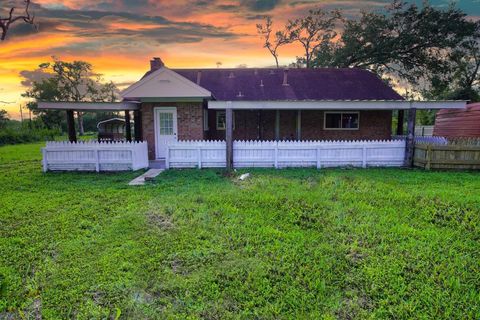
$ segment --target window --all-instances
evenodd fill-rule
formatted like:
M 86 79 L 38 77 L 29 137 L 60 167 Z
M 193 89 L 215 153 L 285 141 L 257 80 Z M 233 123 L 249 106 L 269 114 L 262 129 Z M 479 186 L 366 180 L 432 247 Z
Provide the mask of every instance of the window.
M 325 112 L 324 123 L 324 129 L 329 130 L 359 130 L 359 112 Z
M 160 112 L 159 115 L 159 123 L 160 135 L 173 135 L 173 114 L 170 112 Z
M 203 109 L 203 125 L 204 131 L 208 131 L 209 129 L 209 124 L 208 126 L 209 121 L 208 116 L 208 109 Z
M 219 130 L 225 130 L 226 128 L 226 112 L 224 111 L 217 111 L 216 114 L 216 129 Z M 235 114 L 234 111 L 232 116 L 233 118 L 233 129 L 235 129 Z

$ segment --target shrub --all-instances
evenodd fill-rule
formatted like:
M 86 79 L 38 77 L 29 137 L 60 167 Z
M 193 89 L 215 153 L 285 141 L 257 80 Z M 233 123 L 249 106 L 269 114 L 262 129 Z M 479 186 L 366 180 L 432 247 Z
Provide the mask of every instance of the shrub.
M 57 129 L 12 129 L 7 129 L 0 131 L 0 146 L 4 145 L 13 144 L 25 143 L 38 141 L 49 140 L 53 140 L 57 136 L 61 134 L 61 131 Z

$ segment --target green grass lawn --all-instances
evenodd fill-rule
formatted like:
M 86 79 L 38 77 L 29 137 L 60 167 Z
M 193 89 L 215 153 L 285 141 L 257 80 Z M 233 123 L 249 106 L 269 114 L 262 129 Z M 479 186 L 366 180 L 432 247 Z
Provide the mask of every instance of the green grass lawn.
M 128 187 L 127 182 L 140 173 L 101 174 L 89 173 L 41 173 L 40 144 L 0 147 L 0 318 L 29 319 L 42 314 L 44 319 L 147 319 L 184 318 L 225 319 L 362 319 L 367 318 L 480 319 L 480 172 L 431 172 L 395 169 L 344 170 L 250 170 L 252 177 L 244 182 L 215 170 L 168 171 L 161 174 L 155 182 L 139 187 Z

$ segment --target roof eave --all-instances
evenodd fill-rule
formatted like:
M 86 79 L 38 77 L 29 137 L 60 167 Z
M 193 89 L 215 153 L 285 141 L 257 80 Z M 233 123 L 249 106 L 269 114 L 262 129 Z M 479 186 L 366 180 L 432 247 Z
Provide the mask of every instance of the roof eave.
M 208 109 L 227 109 L 227 108 L 240 110 L 244 109 L 249 110 L 261 109 L 262 110 L 352 110 L 397 110 L 420 109 L 460 109 L 465 107 L 467 101 L 416 101 L 394 100 L 282 100 L 278 101 L 208 101 Z

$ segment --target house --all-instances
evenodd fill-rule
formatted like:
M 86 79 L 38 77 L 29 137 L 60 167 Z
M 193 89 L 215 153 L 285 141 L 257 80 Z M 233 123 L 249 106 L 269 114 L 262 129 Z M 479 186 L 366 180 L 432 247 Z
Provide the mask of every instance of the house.
M 468 104 L 465 108 L 452 110 L 446 109 L 442 109 L 437 113 L 433 135 L 437 136 L 442 136 L 451 138 L 468 137 L 480 137 L 480 103 L 475 103 L 473 104 Z
M 307 140 L 390 140 L 392 135 L 392 112 L 396 109 L 403 120 L 403 111 L 408 110 L 409 136 L 407 145 L 408 163 L 413 155 L 415 109 L 461 108 L 465 106 L 465 101 L 406 101 L 396 92 L 376 75 L 366 70 L 329 68 L 323 69 L 279 69 L 275 68 L 207 69 L 169 69 L 158 57 L 150 61 L 150 70 L 138 81 L 122 92 L 123 101 L 115 103 L 93 103 L 39 102 L 39 109 L 57 109 L 66 110 L 70 141 L 76 141 L 73 114 L 74 110 L 89 111 L 125 111 L 126 124 L 129 125 L 130 114 L 133 110 L 135 141 L 147 141 L 149 160 L 166 159 L 170 144 L 184 140 L 226 140 L 227 168 L 232 162 L 233 140 L 288 140 L 292 141 Z
M 159 58 L 151 60 L 151 68 L 142 79 L 125 90 L 122 95 L 126 101 L 141 101 L 143 138 L 148 142 L 150 159 L 163 158 L 168 140 L 211 140 L 224 139 L 226 126 L 225 113 L 226 102 L 233 102 L 240 106 L 234 111 L 233 140 L 356 140 L 367 139 L 371 140 L 390 139 L 392 132 L 392 110 L 383 108 L 382 101 L 403 101 L 402 97 L 375 75 L 371 72 L 359 69 L 182 69 L 167 69 Z M 318 110 L 308 104 L 323 100 L 331 105 L 327 110 Z M 357 109 L 348 106 L 353 101 L 367 101 L 371 102 Z M 304 109 L 292 108 L 293 101 L 303 101 L 305 105 Z M 217 103 L 209 110 L 208 101 Z M 276 108 L 276 103 L 284 103 Z
M 97 126 L 98 132 L 98 141 L 121 141 L 126 139 L 126 126 L 125 119 L 121 118 L 112 118 L 98 122 Z

